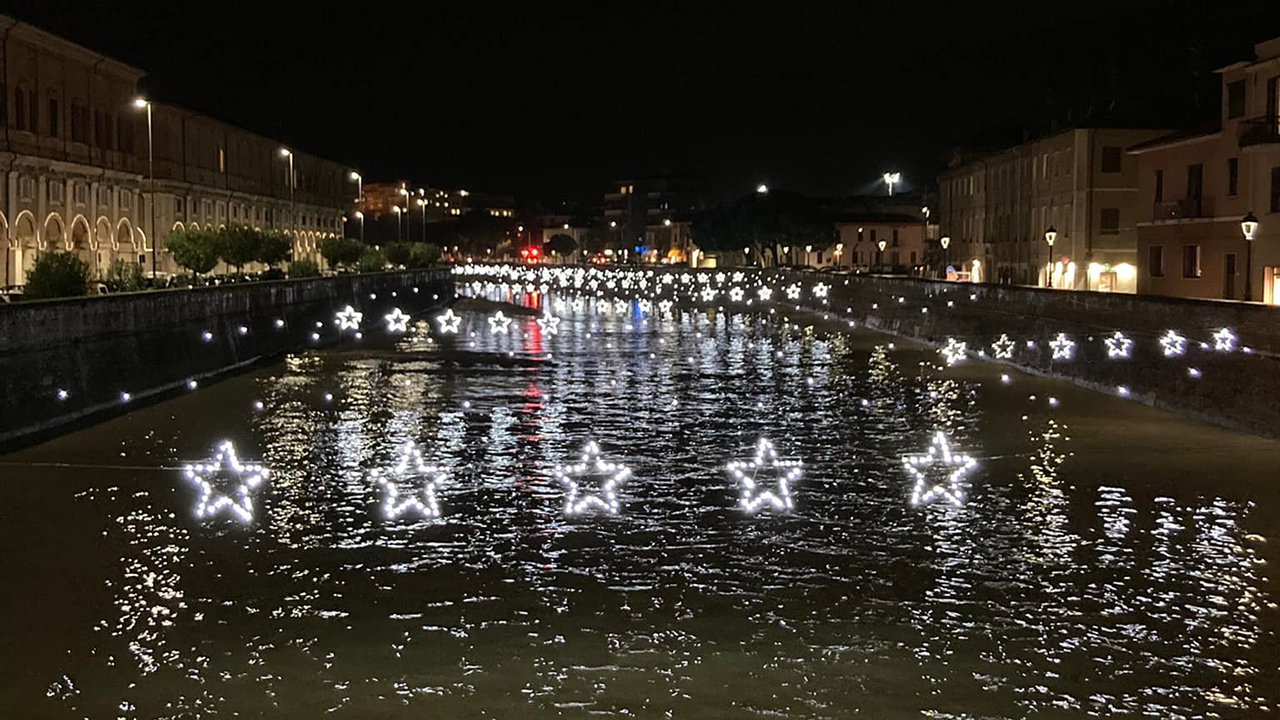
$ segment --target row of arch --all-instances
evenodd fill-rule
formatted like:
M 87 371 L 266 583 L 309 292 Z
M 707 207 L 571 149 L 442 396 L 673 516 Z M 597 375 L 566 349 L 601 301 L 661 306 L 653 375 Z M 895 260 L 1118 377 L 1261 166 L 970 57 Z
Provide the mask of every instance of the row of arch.
M 299 251 L 310 252 L 317 250 L 320 240 L 337 237 L 336 233 L 319 231 L 301 231 L 296 234 L 295 245 Z M 206 223 L 202 226 L 197 220 L 186 224 L 181 221 L 176 221 L 170 231 L 182 231 L 188 228 L 202 228 L 211 231 L 215 229 L 212 224 Z M 294 231 L 287 229 L 281 231 L 287 235 L 293 235 Z M 226 224 L 219 224 L 216 229 L 224 229 Z M 260 231 L 261 227 L 253 228 Z
M 8 249 L 25 248 L 39 250 L 94 250 L 109 246 L 113 251 L 128 250 L 144 250 L 147 246 L 144 230 L 134 227 L 128 218 L 122 218 L 114 224 L 105 216 L 98 217 L 95 228 L 91 228 L 85 215 L 78 215 L 73 219 L 71 233 L 67 232 L 65 222 L 57 212 L 50 212 L 38 227 L 34 214 L 29 210 L 22 210 L 11 223 L 0 211 L 0 239 Z

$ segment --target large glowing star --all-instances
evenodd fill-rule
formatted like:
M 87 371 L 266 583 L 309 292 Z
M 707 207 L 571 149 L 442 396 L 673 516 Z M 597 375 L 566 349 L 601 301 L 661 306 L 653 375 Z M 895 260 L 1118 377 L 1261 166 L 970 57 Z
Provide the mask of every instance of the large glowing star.
M 704 302 L 710 302 L 715 299 L 717 292 L 714 288 L 707 286 L 701 292 L 701 297 Z
M 967 349 L 966 343 L 958 341 L 953 338 L 948 338 L 946 345 L 940 349 L 941 354 L 943 355 L 948 366 L 952 366 L 961 361 L 965 358 Z
M 201 491 L 195 513 L 198 518 L 212 518 L 224 510 L 235 515 L 244 522 L 251 522 L 254 514 L 252 495 L 256 488 L 266 481 L 268 472 L 261 464 L 240 462 L 231 441 L 225 441 L 219 445 L 216 457 L 207 463 L 186 465 L 183 475 Z
M 993 356 L 998 359 L 1011 359 L 1015 346 L 1015 342 L 1009 338 L 1007 334 L 1003 334 L 995 341 L 991 345 Z
M 393 308 L 392 312 L 384 316 L 387 326 L 388 332 L 395 333 L 405 333 L 410 316 L 404 313 L 398 308 Z
M 786 287 L 786 294 L 789 299 L 795 300 L 800 298 L 802 287 L 798 284 L 793 284 Z
M 384 516 L 389 519 L 395 519 L 409 512 L 415 512 L 423 517 L 432 519 L 441 517 L 436 495 L 436 487 L 445 481 L 445 474 L 435 467 L 425 464 L 421 453 L 413 441 L 407 441 L 403 447 L 398 462 L 386 472 L 375 470 L 371 473 L 371 479 L 382 489 L 383 495 L 382 505 Z M 411 482 L 421 483 L 421 490 L 411 495 L 401 495 L 401 489 Z
M 739 505 L 746 512 L 754 512 L 766 504 L 779 512 L 793 509 L 790 485 L 800 479 L 802 473 L 801 462 L 780 460 L 774 446 L 769 440 L 762 438 L 757 443 L 755 457 L 747 461 L 735 461 L 728 464 L 726 469 L 739 488 L 740 494 Z M 761 482 L 761 471 L 773 474 L 773 483 Z
M 455 334 L 458 332 L 461 318 L 454 313 L 450 307 L 442 314 L 434 318 L 439 325 L 441 334 Z
M 1229 328 L 1224 327 L 1213 333 L 1214 345 L 1215 351 L 1224 352 L 1232 352 L 1235 348 L 1237 339 L 1235 335 Z
M 560 322 L 560 318 L 549 314 L 537 318 L 537 323 L 541 330 L 551 335 L 558 334 L 558 326 Z
M 731 302 L 740 302 L 744 296 L 744 292 L 741 288 L 737 287 L 733 287 L 729 292 L 729 298 Z
M 499 334 L 508 332 L 511 321 L 511 319 L 506 317 L 500 310 L 488 319 L 491 334 Z
M 1115 333 L 1104 340 L 1109 358 L 1117 358 L 1126 359 L 1130 357 L 1133 341 L 1125 336 L 1122 332 L 1116 331 Z
M 1175 330 L 1169 330 L 1160 338 L 1160 344 L 1163 352 L 1166 357 L 1180 356 L 1185 354 L 1187 341 L 1186 337 L 1179 335 Z
M 761 301 L 768 301 L 771 297 L 773 293 L 772 289 L 766 286 L 763 286 L 757 289 L 757 295 Z
M 631 474 L 630 469 L 623 465 L 604 461 L 601 457 L 599 447 L 592 441 L 585 446 L 579 463 L 559 466 L 555 470 L 555 477 L 566 489 L 566 497 L 564 511 L 566 515 L 578 515 L 594 509 L 601 510 L 609 514 L 615 514 L 620 510 L 616 490 Z M 588 477 L 600 479 L 599 494 L 590 494 L 582 490 L 579 480 Z
M 962 503 L 963 493 L 960 483 L 964 476 L 976 466 L 976 462 L 971 456 L 952 453 L 948 442 L 943 432 L 938 431 L 925 455 L 908 455 L 903 457 L 904 470 L 915 480 L 911 498 L 912 506 L 931 502 L 934 498 L 941 497 L 958 506 Z M 936 465 L 947 475 L 941 483 L 929 481 L 930 468 Z
M 820 282 L 813 286 L 813 296 L 820 298 L 826 298 L 829 290 L 829 286 Z
M 1052 359 L 1059 360 L 1071 360 L 1074 354 L 1075 342 L 1070 339 L 1065 333 L 1059 333 L 1049 344 L 1052 350 Z
M 358 330 L 363 316 L 364 315 L 349 305 L 335 315 L 335 323 L 340 330 Z

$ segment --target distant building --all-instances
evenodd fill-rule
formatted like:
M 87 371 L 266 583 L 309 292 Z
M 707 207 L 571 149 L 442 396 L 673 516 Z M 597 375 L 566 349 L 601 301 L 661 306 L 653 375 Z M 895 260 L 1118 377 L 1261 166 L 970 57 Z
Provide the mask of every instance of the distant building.
M 883 213 L 851 213 L 840 216 L 835 223 L 838 234 L 836 244 L 825 250 L 808 251 L 804 248 L 789 247 L 792 263 L 822 267 L 831 266 L 872 271 L 923 274 L 925 263 L 927 222 L 922 215 Z M 878 244 L 882 241 L 886 244 L 882 252 Z
M 1218 69 L 1223 87 L 1219 131 L 1177 133 L 1131 147 L 1128 152 L 1137 160 L 1139 169 L 1138 209 L 1138 292 L 1162 295 L 1243 300 L 1247 284 L 1253 300 L 1280 305 L 1280 38 L 1255 45 L 1255 58 Z M 1241 221 L 1250 212 L 1260 221 L 1251 249 L 1242 232 Z
M 2 15 L 4 80 L 0 92 L 4 135 L 0 141 L 0 241 L 5 242 L 0 270 L 4 285 L 22 285 L 40 252 L 73 251 L 100 275 L 116 259 L 152 269 L 153 252 L 159 272 L 179 271 L 164 246 L 170 231 L 196 226 L 210 229 L 232 224 L 278 229 L 294 235 L 294 257 L 314 257 L 320 238 L 341 235 L 343 216 L 356 194 L 347 167 L 293 150 L 293 193 L 290 197 L 289 157 L 281 153 L 282 143 L 188 110 L 155 101 L 151 107 L 155 173 L 154 210 L 148 176 L 147 112 L 133 105 L 142 71 L 10 18 Z
M 653 241 L 666 244 L 671 240 L 688 243 L 677 235 L 680 229 L 670 230 L 677 221 L 687 221 L 692 212 L 702 209 L 707 199 L 707 182 L 701 177 L 665 174 L 615 181 L 603 198 L 602 214 L 610 246 L 620 251 L 643 254 L 647 259 L 654 256 L 647 244 Z
M 1138 183 L 1137 161 L 1125 152 L 1128 147 L 1159 136 L 1167 131 L 1142 129 L 1080 128 L 1062 131 L 1037 140 L 974 157 L 956 158 L 939 178 L 939 235 L 951 239 L 947 251 L 952 265 L 968 268 L 974 280 L 1104 291 L 1136 292 Z M 1051 248 L 1046 241 L 1046 232 L 1053 227 L 1057 237 Z
M 514 199 L 509 196 L 470 192 L 464 189 L 446 189 L 414 186 L 410 181 L 370 182 L 363 187 L 364 197 L 362 210 L 370 219 L 394 212 L 396 207 L 406 210 L 416 219 L 424 217 L 429 224 L 463 216 L 474 210 L 485 212 L 494 217 L 513 218 L 516 210 Z

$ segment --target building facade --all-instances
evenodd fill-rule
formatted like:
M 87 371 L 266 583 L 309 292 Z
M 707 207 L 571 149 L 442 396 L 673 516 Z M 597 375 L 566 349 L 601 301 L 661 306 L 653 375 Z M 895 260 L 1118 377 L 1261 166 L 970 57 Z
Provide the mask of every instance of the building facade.
M 1223 89 L 1219 131 L 1203 133 L 1180 133 L 1137 145 L 1129 150 L 1139 163 L 1138 292 L 1173 296 L 1258 301 L 1280 305 L 1280 64 L 1280 38 L 1255 45 L 1255 58 L 1219 69 Z M 1240 222 L 1250 212 L 1260 222 L 1252 243 L 1245 238 Z
M 975 157 L 955 158 L 939 179 L 939 234 L 949 238 L 949 265 L 965 269 L 984 281 L 1101 291 L 1135 292 L 1137 269 L 1138 174 L 1136 161 L 1125 149 L 1168 132 L 1144 129 L 1080 128 L 1059 132 L 1040 139 Z M 1051 227 L 1056 234 L 1052 247 L 1045 239 Z
M 313 254 L 319 238 L 341 233 L 342 217 L 355 192 L 343 181 L 349 172 L 334 163 L 293 152 L 294 190 L 289 193 L 289 158 L 281 153 L 280 143 L 187 110 L 153 103 L 150 142 L 154 152 L 155 188 L 149 186 L 147 111 L 134 105 L 142 71 L 5 16 L 0 16 L 0 49 L 3 77 L 0 86 L 3 134 L 0 138 L 0 227 L 4 286 L 21 286 L 40 252 L 73 251 L 100 274 L 116 259 L 138 264 L 164 272 L 178 271 L 163 245 L 170 231 L 195 225 L 211 228 L 232 224 L 281 229 L 295 236 L 295 257 Z
M 882 213 L 844 215 L 836 223 L 837 243 L 826 251 L 806 252 L 796 257 L 808 259 L 805 263 L 817 267 L 833 266 L 871 272 L 890 272 L 922 275 L 925 265 L 926 247 L 925 243 L 926 223 L 924 218 L 906 214 Z M 790 248 L 793 255 L 804 248 Z M 879 245 L 882 240 L 886 244 L 882 252 Z

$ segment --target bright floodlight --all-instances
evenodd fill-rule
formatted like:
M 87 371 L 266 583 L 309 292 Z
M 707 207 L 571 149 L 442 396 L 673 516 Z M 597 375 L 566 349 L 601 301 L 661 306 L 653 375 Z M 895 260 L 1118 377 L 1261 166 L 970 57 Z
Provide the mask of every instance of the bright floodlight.
M 361 175 L 354 170 L 350 172 L 350 179 L 354 181 L 355 180 L 361 180 Z
M 133 103 L 136 108 L 141 109 L 145 108 L 149 103 L 143 96 L 139 96 L 134 99 Z
M 756 191 L 759 194 L 767 194 L 769 190 L 768 185 L 762 183 L 757 186 Z

